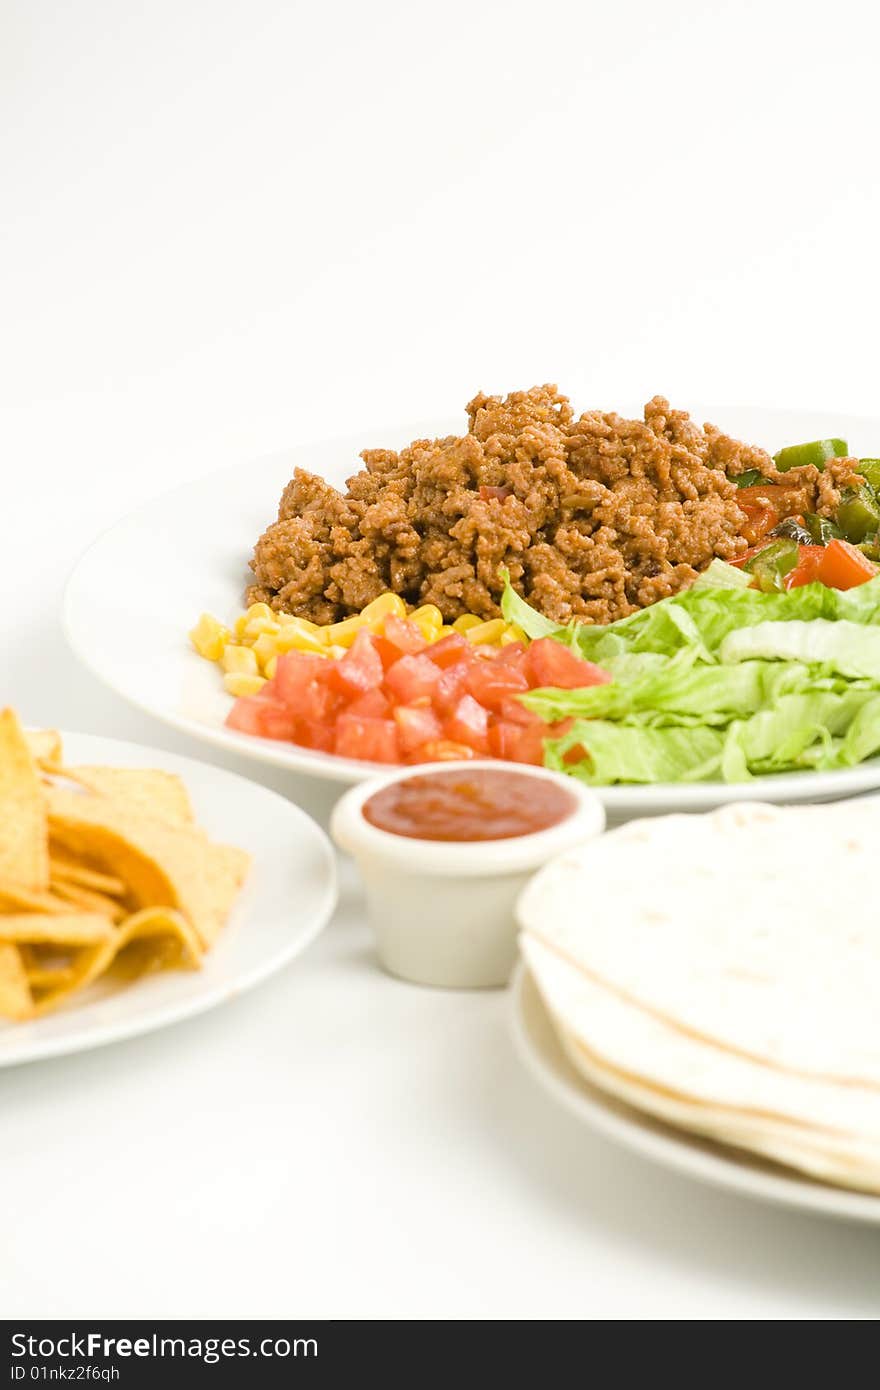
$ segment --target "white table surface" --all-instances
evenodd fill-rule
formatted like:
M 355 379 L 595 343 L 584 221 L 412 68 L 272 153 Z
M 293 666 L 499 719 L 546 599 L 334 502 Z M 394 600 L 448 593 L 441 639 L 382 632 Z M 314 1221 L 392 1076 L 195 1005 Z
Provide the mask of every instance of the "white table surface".
M 0 7 L 0 186 L 4 203 L 0 265 L 0 696 L 28 719 L 212 756 L 107 694 L 66 651 L 57 617 L 65 574 L 89 538 L 137 503 L 181 481 L 303 439 L 368 429 L 371 421 L 446 415 L 475 392 L 558 378 L 585 408 L 653 394 L 876 413 L 876 222 L 874 53 L 871 6 L 800 3 L 534 4 L 307 4 L 166 0 L 145 7 L 7 0 Z M 504 994 L 445 994 L 395 984 L 376 969 L 357 886 L 346 872 L 338 915 L 308 956 L 261 989 L 201 1019 L 114 1048 L 1 1073 L 3 1224 L 0 1307 L 4 1316 L 380 1316 L 837 1318 L 878 1313 L 878 1233 L 756 1206 L 655 1170 L 587 1133 L 536 1089 L 511 1052 Z M 334 791 L 238 765 L 325 818 Z

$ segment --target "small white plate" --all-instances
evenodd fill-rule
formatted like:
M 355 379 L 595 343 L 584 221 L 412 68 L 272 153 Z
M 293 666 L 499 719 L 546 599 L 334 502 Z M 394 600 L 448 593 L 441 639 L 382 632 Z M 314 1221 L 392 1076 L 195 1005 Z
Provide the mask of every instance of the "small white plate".
M 70 766 L 78 763 L 160 768 L 180 775 L 189 791 L 198 823 L 215 839 L 242 847 L 253 856 L 250 872 L 229 919 L 200 971 L 169 971 L 146 977 L 127 986 L 112 987 L 99 981 L 57 1012 L 27 1023 L 0 1022 L 0 1067 L 85 1050 L 157 1029 L 205 1011 L 232 998 L 275 973 L 306 948 L 330 919 L 337 898 L 335 856 L 327 836 L 305 813 L 284 798 L 248 780 L 208 765 L 136 744 L 73 733 L 63 733 L 65 760 Z
M 136 706 L 195 737 L 259 761 L 343 783 L 354 783 L 375 774 L 379 766 L 226 730 L 223 721 L 233 701 L 224 693 L 218 668 L 194 653 L 186 635 L 204 610 L 227 622 L 241 612 L 254 543 L 276 514 L 280 496 L 296 465 L 317 473 L 338 487 L 361 466 L 357 452 L 367 444 L 400 446 L 410 439 L 462 432 L 462 419 L 371 430 L 356 437 L 298 448 L 200 479 L 141 507 L 96 540 L 79 561 L 66 587 L 63 618 L 67 637 L 78 656 L 109 687 Z M 768 776 L 740 786 L 712 783 L 596 788 L 610 819 L 710 808 L 748 796 L 778 803 L 835 799 L 880 787 L 880 758 L 848 770 Z M 787 442 L 834 435 L 845 438 L 859 455 L 880 453 L 880 420 L 857 420 L 825 414 L 712 408 L 693 410 L 695 419 L 710 419 L 737 436 L 775 449 Z
M 880 1224 L 880 1198 L 816 1183 L 746 1154 L 677 1130 L 626 1105 L 586 1082 L 567 1059 L 531 974 L 521 961 L 514 974 L 511 993 L 511 1021 L 516 1050 L 535 1079 L 563 1106 L 593 1130 L 651 1160 L 705 1182 L 763 1200 L 822 1214 L 872 1224 Z

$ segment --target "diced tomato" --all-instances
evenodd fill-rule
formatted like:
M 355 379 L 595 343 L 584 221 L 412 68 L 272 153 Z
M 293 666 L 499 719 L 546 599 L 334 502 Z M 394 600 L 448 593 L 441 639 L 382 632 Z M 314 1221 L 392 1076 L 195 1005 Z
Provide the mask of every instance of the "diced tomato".
M 300 719 L 310 720 L 331 721 L 344 703 L 344 697 L 335 690 L 331 689 L 328 683 L 316 680 L 308 683 L 301 691 L 298 699 L 287 707 Z
M 385 674 L 385 688 L 394 701 L 401 704 L 410 704 L 422 697 L 431 695 L 441 677 L 440 668 L 425 654 L 402 656 Z
M 458 701 L 465 692 L 467 676 L 470 666 L 466 663 L 459 663 L 443 671 L 440 679 L 434 689 L 433 696 L 433 703 L 435 707 L 442 716 L 451 713 Z
M 738 504 L 745 515 L 745 520 L 740 529 L 743 536 L 753 545 L 757 544 L 760 540 L 768 535 L 779 523 L 782 518 L 776 507 L 766 500 L 761 500 L 754 503 L 744 503 L 738 499 Z
M 442 739 L 435 742 L 427 743 L 421 746 L 414 755 L 410 757 L 409 761 L 416 762 L 454 761 L 476 758 L 477 754 L 472 747 L 446 739 Z
M 488 731 L 489 723 L 488 711 L 469 694 L 464 694 L 445 723 L 445 733 L 448 740 L 469 745 L 478 753 L 484 754 L 489 751 Z
M 442 737 L 443 731 L 439 718 L 430 704 L 416 706 L 402 705 L 394 709 L 393 716 L 397 725 L 400 747 L 405 755 L 413 752 L 426 743 L 438 740 Z
M 262 690 L 256 695 L 237 698 L 225 721 L 227 726 L 237 731 L 261 737 L 291 741 L 295 739 L 296 718 L 292 711 L 275 697 L 266 698 Z
M 490 662 L 476 663 L 468 669 L 466 680 L 466 689 L 478 702 L 487 708 L 496 712 L 500 711 L 504 698 L 529 690 L 529 683 L 524 673 L 511 664 L 506 664 L 496 661 Z
M 368 691 L 347 705 L 345 713 L 368 718 L 388 718 L 392 715 L 390 702 L 382 690 L 378 688 Z
M 462 661 L 470 658 L 473 648 L 459 632 L 452 632 L 429 646 L 426 653 L 437 666 L 446 669 Z
M 825 554 L 825 548 L 820 545 L 801 545 L 799 549 L 799 556 L 797 566 L 787 574 L 784 580 L 785 589 L 797 588 L 818 580 Z
M 873 579 L 880 571 L 858 548 L 845 540 L 832 539 L 824 549 L 824 554 L 817 576 L 822 583 L 841 590 L 852 588 Z
M 243 696 L 236 699 L 225 719 L 226 726 L 236 731 L 256 736 L 262 736 L 260 717 L 265 701 L 257 696 Z M 284 708 L 279 705 L 279 709 Z
M 449 761 L 491 756 L 524 763 L 542 764 L 544 739 L 569 727 L 565 722 L 548 726 L 516 698 L 537 685 L 577 688 L 607 681 L 607 674 L 555 641 L 543 638 L 527 647 L 517 642 L 503 648 L 473 647 L 458 631 L 430 646 L 412 622 L 391 618 L 386 621 L 384 638 L 364 629 L 339 661 L 294 651 L 279 658 L 275 677 L 255 696 L 237 700 L 227 720 L 230 727 L 258 736 L 282 739 L 339 756 L 381 763 Z
M 328 658 L 308 653 L 292 651 L 278 657 L 276 673 L 272 683 L 279 699 L 292 707 L 297 706 L 303 688 L 314 680 L 325 681 L 331 664 Z M 259 693 L 265 695 L 267 687 Z
M 345 712 L 339 716 L 336 724 L 335 753 L 340 756 L 377 762 L 390 763 L 400 763 L 400 754 L 396 724 L 393 720 L 361 717 Z
M 331 753 L 335 750 L 336 734 L 333 723 L 315 720 L 299 720 L 297 724 L 295 738 L 295 742 L 312 750 Z
M 479 495 L 481 500 L 485 501 L 494 500 L 498 500 L 502 501 L 513 494 L 513 489 L 507 486 L 491 486 L 481 485 L 479 488 Z
M 401 619 L 395 616 L 390 616 L 385 620 L 384 629 L 384 635 L 386 640 L 398 649 L 399 653 L 413 655 L 423 651 L 428 645 L 416 624 L 405 619 Z
M 504 721 L 523 727 L 538 723 L 543 725 L 543 721 L 535 712 L 528 709 L 514 696 L 507 696 L 501 701 L 500 716 Z
M 382 635 L 374 634 L 373 638 L 374 648 L 378 653 L 382 662 L 383 670 L 387 671 L 401 656 L 401 650 Z
M 260 731 L 263 737 L 283 741 L 295 741 L 296 733 L 296 721 L 289 710 L 284 707 L 277 707 L 273 704 L 264 705 L 260 718 Z
M 518 736 L 512 743 L 511 751 L 506 755 L 513 761 L 539 766 L 543 765 L 544 745 L 545 740 L 552 732 L 544 722 L 517 729 Z
M 761 483 L 738 490 L 736 503 L 744 513 L 746 519 L 741 531 L 751 546 L 755 546 L 775 528 L 781 520 L 792 515 L 801 495 L 798 489 L 779 484 Z
M 524 656 L 526 649 L 524 642 L 515 641 L 497 649 L 495 656 L 496 661 L 506 665 L 521 666 L 521 660 Z
M 375 645 L 373 635 L 365 628 L 358 632 L 350 649 L 340 659 L 331 661 L 327 680 L 332 687 L 351 698 L 378 688 L 382 681 L 384 672 L 381 657 Z
M 607 672 L 578 656 L 569 648 L 552 638 L 542 638 L 533 642 L 528 649 L 525 659 L 525 672 L 532 688 L 551 687 L 567 689 L 575 689 L 609 682 L 611 678 Z
M 574 765 L 584 760 L 588 755 L 586 748 L 579 743 L 572 746 L 563 756 L 562 760 L 567 766 Z
M 503 759 L 514 760 L 523 727 L 502 719 L 490 725 L 488 733 L 489 750 L 492 756 Z

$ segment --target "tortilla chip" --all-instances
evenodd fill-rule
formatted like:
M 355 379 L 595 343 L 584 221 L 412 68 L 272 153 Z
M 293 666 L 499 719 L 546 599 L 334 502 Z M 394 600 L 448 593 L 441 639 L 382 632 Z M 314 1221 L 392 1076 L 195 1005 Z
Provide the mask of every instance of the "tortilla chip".
M 65 982 L 46 991 L 37 991 L 32 1010 L 32 1016 L 42 1016 L 57 1007 L 75 992 L 91 984 L 109 968 L 117 955 L 132 943 L 170 936 L 178 948 L 174 963 L 199 968 L 202 952 L 196 933 L 181 914 L 165 909 L 150 909 L 129 916 L 107 941 L 81 950 Z
M 194 817 L 188 793 L 181 779 L 174 774 L 158 769 L 130 769 L 96 766 L 81 766 L 64 769 L 64 776 L 77 782 L 89 790 L 123 803 L 127 811 L 144 813 L 177 826 L 193 825 Z
M 7 942 L 24 943 L 49 943 L 65 945 L 89 945 L 109 939 L 113 934 L 113 926 L 104 915 L 83 913 L 69 913 L 65 915 L 27 913 L 0 916 L 0 938 Z
M 0 914 L 7 912 L 41 912 L 66 914 L 70 912 L 70 903 L 55 896 L 50 892 L 31 892 L 14 884 L 0 880 Z
M 39 731 L 24 731 L 24 737 L 32 758 L 37 765 L 49 771 L 54 771 L 61 768 L 63 757 L 61 734 L 55 730 L 41 730 Z
M 250 856 L 237 849 L 212 843 L 195 825 L 188 795 L 179 777 L 161 770 L 87 766 L 64 769 L 60 735 L 50 730 L 24 735 L 12 710 L 0 714 L 0 1017 L 18 1020 L 43 1016 L 111 971 L 116 983 L 166 968 L 196 968 L 223 925 L 247 871 Z
M 71 974 L 76 953 L 75 949 L 52 943 L 18 943 L 21 958 L 31 990 L 54 987 L 65 983 Z
M 60 989 L 72 983 L 74 979 L 74 967 L 69 964 L 62 966 L 44 966 L 37 965 L 27 967 L 27 979 L 31 992 Z
M 60 880 L 55 880 L 52 885 L 53 894 L 68 905 L 68 909 L 72 906 L 91 914 L 99 914 L 113 922 L 122 921 L 129 911 L 117 898 Z M 0 935 L 2 935 L 2 925 L 0 925 Z
M 146 909 L 129 920 L 126 925 L 136 921 L 136 927 L 126 944 L 119 948 L 110 967 L 115 975 L 127 980 L 166 969 L 199 969 L 201 964 L 203 949 L 195 931 L 180 913 L 164 908 Z
M 45 807 L 40 779 L 16 715 L 10 708 L 0 712 L 0 880 L 10 879 L 26 888 L 39 891 L 46 888 L 49 880 L 48 837 Z
M 14 1020 L 19 1020 L 29 1016 L 32 1005 L 31 994 L 24 966 L 18 949 L 15 944 L 0 941 L 0 1016 Z
M 122 879 L 101 872 L 83 863 L 52 844 L 50 837 L 50 878 L 52 882 L 64 882 L 83 887 L 113 897 L 122 897 L 126 891 L 126 886 Z
M 211 842 L 197 829 L 171 825 L 152 816 L 124 809 L 117 800 L 95 794 L 83 796 L 54 786 L 46 792 L 53 837 L 67 848 L 97 858 L 109 871 L 126 880 L 132 900 L 140 907 L 161 906 L 179 909 L 193 926 L 206 949 L 215 941 L 247 872 L 250 857 L 241 850 Z

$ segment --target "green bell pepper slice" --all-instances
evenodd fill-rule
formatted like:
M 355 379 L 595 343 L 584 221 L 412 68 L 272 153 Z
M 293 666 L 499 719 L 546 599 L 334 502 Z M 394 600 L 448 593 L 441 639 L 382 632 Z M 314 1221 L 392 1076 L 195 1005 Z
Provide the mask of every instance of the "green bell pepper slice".
M 760 589 L 765 592 L 783 591 L 785 576 L 797 566 L 799 558 L 799 546 L 793 539 L 780 538 L 761 550 L 744 565 L 743 569 L 754 577 Z
M 839 526 L 827 518 L 814 514 L 807 514 L 804 519 L 806 528 L 810 533 L 813 543 L 819 545 L 827 545 L 829 541 L 836 538 L 842 540 L 842 532 Z
M 880 459 L 874 458 L 866 458 L 859 461 L 859 465 L 857 470 L 873 488 L 880 490 Z
M 855 544 L 860 543 L 880 529 L 880 507 L 871 487 L 845 490 L 838 507 L 836 519 L 845 539 Z
M 836 457 L 848 457 L 848 447 L 846 441 L 836 438 L 831 438 L 784 447 L 774 457 L 774 462 L 778 470 L 783 472 L 798 467 L 812 465 L 822 470 L 827 460 Z
M 764 476 L 758 468 L 752 468 L 739 475 L 729 477 L 729 481 L 733 482 L 738 488 L 750 487 L 759 484 L 765 480 Z

